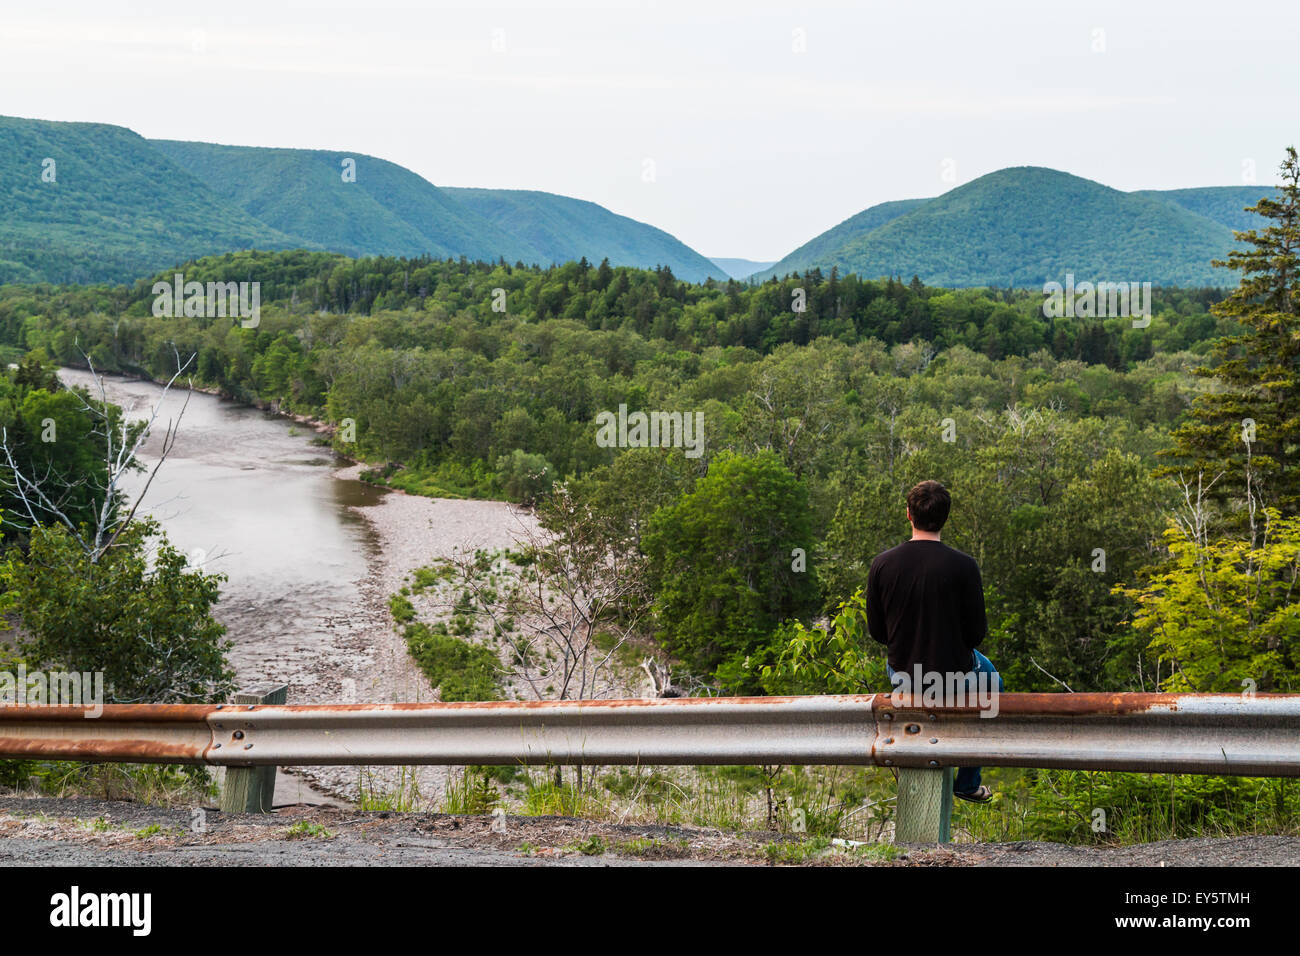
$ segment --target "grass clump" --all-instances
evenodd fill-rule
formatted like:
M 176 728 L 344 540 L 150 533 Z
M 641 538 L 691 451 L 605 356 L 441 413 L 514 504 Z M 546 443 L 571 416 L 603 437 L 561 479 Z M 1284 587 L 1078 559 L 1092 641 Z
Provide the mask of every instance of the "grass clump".
M 465 767 L 458 781 L 455 777 L 449 778 L 442 811 L 451 814 L 462 814 L 479 815 L 490 814 L 500 801 L 500 794 L 493 775 L 493 768 L 485 767 Z
M 309 839 L 331 839 L 336 835 L 322 825 L 310 821 L 302 820 L 289 827 L 285 832 L 285 838 L 290 840 Z
M 399 778 L 394 786 L 388 787 L 376 784 L 372 769 L 367 767 L 359 767 L 357 808 L 364 811 L 380 811 L 407 812 L 419 809 L 422 802 L 422 797 L 414 768 L 403 766 L 400 770 Z

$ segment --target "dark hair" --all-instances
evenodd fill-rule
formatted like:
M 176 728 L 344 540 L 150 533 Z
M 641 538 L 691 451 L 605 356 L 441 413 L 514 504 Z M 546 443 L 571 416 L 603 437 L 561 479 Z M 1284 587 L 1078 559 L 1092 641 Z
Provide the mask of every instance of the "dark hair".
M 941 530 L 949 515 L 951 504 L 950 494 L 942 484 L 933 480 L 925 480 L 914 486 L 907 494 L 906 501 L 913 525 L 920 531 L 937 532 Z

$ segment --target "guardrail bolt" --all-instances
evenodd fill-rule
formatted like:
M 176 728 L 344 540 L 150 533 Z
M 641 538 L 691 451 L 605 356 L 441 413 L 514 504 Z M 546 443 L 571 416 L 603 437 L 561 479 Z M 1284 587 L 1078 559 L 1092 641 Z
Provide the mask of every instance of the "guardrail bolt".
M 938 738 L 936 737 L 931 737 L 929 741 L 932 744 L 937 744 L 938 742 Z
M 906 732 L 910 734 L 916 734 L 920 732 L 920 726 L 917 724 L 909 724 L 906 728 Z
M 232 739 L 239 740 L 244 738 L 244 732 L 241 730 L 235 730 L 232 735 Z

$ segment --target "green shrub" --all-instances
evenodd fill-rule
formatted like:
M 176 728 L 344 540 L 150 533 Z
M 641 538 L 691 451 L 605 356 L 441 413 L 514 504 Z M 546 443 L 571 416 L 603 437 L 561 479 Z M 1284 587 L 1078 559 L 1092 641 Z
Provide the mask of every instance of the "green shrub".
M 496 655 L 489 649 L 448 634 L 445 625 L 429 626 L 420 621 L 406 625 L 404 634 L 411 655 L 433 687 L 440 690 L 442 701 L 478 701 L 499 699 L 499 685 L 500 665 Z

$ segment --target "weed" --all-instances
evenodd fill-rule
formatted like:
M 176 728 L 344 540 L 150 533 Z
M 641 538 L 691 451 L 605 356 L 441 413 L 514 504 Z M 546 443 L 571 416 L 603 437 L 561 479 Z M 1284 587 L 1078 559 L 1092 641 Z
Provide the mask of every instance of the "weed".
M 331 839 L 336 835 L 322 825 L 305 820 L 301 820 L 289 827 L 285 832 L 285 838 L 290 840 L 305 839 Z
M 490 813 L 500 800 L 500 793 L 495 785 L 489 767 L 465 767 L 458 782 L 455 778 L 449 778 L 442 811 L 451 814 L 467 814 L 480 815 Z
M 396 786 L 390 788 L 376 787 L 372 769 L 368 767 L 359 768 L 357 808 L 364 811 L 385 811 L 408 812 L 419 808 L 422 798 L 414 768 L 405 766 L 400 769 L 400 774 Z
M 567 851 L 575 851 L 587 856 L 596 856 L 604 854 L 609 848 L 605 840 L 596 834 L 585 840 L 566 845 L 563 849 Z
M 681 858 L 689 855 L 689 843 L 686 839 L 666 840 L 644 837 L 613 844 L 609 848 L 611 852 L 643 858 L 658 859 Z

